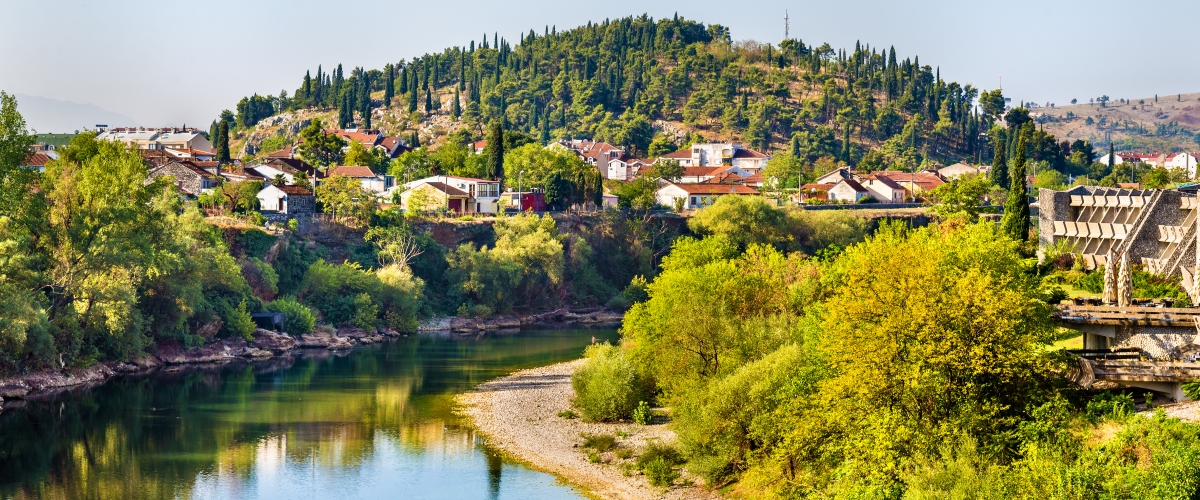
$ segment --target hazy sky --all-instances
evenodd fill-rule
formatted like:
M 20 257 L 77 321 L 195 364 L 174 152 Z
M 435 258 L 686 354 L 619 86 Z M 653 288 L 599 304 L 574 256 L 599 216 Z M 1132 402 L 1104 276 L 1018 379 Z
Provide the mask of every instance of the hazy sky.
M 1006 96 L 1019 100 L 1059 103 L 1106 94 L 1116 99 L 1200 91 L 1200 36 L 1193 26 L 1200 17 L 1200 0 L 1039 0 L 985 1 L 971 0 L 713 1 L 611 0 L 596 2 L 525 0 L 519 2 L 425 1 L 212 0 L 207 2 L 168 0 L 0 0 L 4 28 L 0 30 L 0 90 L 95 105 L 133 118 L 145 125 L 207 125 L 222 109 L 232 108 L 242 96 L 296 90 L 306 69 L 316 69 L 317 65 L 380 68 L 384 63 L 470 42 L 497 31 L 514 43 L 519 33 L 553 24 L 562 29 L 605 19 L 646 13 L 658 19 L 677 13 L 687 18 L 730 26 L 734 40 L 749 39 L 776 43 L 781 39 L 784 10 L 791 11 L 792 35 L 806 42 L 853 48 L 856 39 L 882 48 L 894 44 L 900 57 L 919 55 L 922 63 L 940 67 L 943 78 L 991 90 L 1001 74 Z

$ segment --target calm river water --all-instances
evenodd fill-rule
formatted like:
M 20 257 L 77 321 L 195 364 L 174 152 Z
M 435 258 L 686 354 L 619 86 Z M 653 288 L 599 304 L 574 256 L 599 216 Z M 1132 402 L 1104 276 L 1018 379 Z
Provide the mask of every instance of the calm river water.
M 297 498 L 518 499 L 576 499 L 584 497 L 552 476 L 512 463 L 481 444 L 481 438 L 453 412 L 453 396 L 488 380 L 513 371 L 577 358 L 591 339 L 617 341 L 615 330 L 531 330 L 469 339 L 422 335 L 339 353 L 300 351 L 293 357 L 117 378 L 99 387 L 0 411 L 0 498 L 139 498 L 290 499 Z

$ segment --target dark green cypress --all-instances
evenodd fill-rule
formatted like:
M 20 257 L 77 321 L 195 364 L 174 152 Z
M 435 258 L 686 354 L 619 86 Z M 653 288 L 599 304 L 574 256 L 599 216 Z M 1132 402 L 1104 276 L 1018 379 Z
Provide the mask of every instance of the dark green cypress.
M 461 117 L 460 95 L 459 91 L 456 87 L 454 94 L 454 98 L 452 110 L 452 114 L 453 118 L 458 119 Z
M 1009 183 L 1008 168 L 1006 150 L 1006 132 L 1002 129 L 998 131 L 998 136 L 994 138 L 994 154 L 992 168 L 989 174 L 989 178 L 993 184 L 1002 188 L 1009 188 Z
M 851 149 L 852 151 L 850 140 L 850 125 L 846 124 L 843 128 L 843 141 L 842 157 L 843 161 L 849 164 L 851 160 Z
M 1025 151 L 1026 137 L 1032 130 L 1031 124 L 1026 124 L 1019 133 L 1010 180 L 1011 184 L 1008 195 L 1001 224 L 1002 231 L 1012 239 L 1023 242 L 1027 239 L 1030 226 L 1030 214 L 1026 184 L 1026 156 Z
M 504 176 L 504 170 L 503 166 L 504 158 L 504 133 L 502 125 L 499 121 L 493 121 L 489 127 L 487 138 L 488 143 L 486 147 L 487 153 L 486 173 L 492 180 L 503 180 Z
M 407 93 L 409 89 L 408 84 L 408 72 L 407 67 L 402 67 L 400 74 L 400 85 L 398 91 L 401 95 Z
M 389 107 L 394 96 L 394 87 L 395 75 L 394 66 L 390 63 L 386 65 L 386 70 L 384 96 L 384 106 L 385 108 Z
M 425 113 L 428 114 L 433 111 L 433 103 L 430 89 L 426 87 L 425 106 Z
M 410 87 L 408 94 L 408 112 L 416 111 L 417 107 L 417 88 L 414 84 L 414 86 Z
M 217 152 L 217 160 L 221 163 L 229 163 L 231 160 L 229 138 L 229 125 L 227 121 L 221 119 L 219 126 Z

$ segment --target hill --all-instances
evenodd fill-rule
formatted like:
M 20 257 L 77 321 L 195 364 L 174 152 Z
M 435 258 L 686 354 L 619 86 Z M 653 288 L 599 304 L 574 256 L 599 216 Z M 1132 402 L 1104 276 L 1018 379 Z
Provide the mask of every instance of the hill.
M 17 101 L 30 129 L 43 133 L 70 133 L 94 127 L 98 124 L 108 124 L 124 126 L 139 126 L 136 121 L 122 114 L 109 111 L 92 104 L 83 104 L 37 96 L 16 94 Z
M 1031 116 L 1048 132 L 1060 138 L 1073 141 L 1080 139 L 1096 144 L 1106 144 L 1111 139 L 1116 150 L 1132 150 L 1152 152 L 1167 152 L 1194 151 L 1200 148 L 1200 93 L 1193 93 L 1114 101 L 1109 101 L 1104 104 L 1092 103 L 1050 107 L 1030 107 Z
M 481 138 L 485 124 L 496 120 L 541 142 L 562 138 L 590 138 L 619 144 L 640 155 L 651 156 L 675 150 L 697 140 L 735 140 L 762 150 L 784 150 L 798 159 L 792 169 L 810 168 L 820 158 L 879 168 L 911 168 L 926 162 L 942 163 L 986 157 L 991 149 L 979 138 L 1003 110 L 975 111 L 973 103 L 981 92 L 971 85 L 941 80 L 939 69 L 922 63 L 917 56 L 899 59 L 895 49 L 856 44 L 854 50 L 836 50 L 827 44 L 813 45 L 793 38 L 776 45 L 748 41 L 734 42 L 727 27 L 676 18 L 655 20 L 644 15 L 596 23 L 565 31 L 527 32 L 514 44 L 495 35 L 409 60 L 401 59 L 380 69 L 321 67 L 304 75 L 294 93 L 244 98 L 233 111 L 222 114 L 232 127 L 236 141 L 267 141 L 271 134 L 255 128 L 260 121 L 280 113 L 324 114 L 328 126 L 377 127 L 436 146 L 454 134 L 455 142 Z M 285 129 L 271 145 L 290 140 Z

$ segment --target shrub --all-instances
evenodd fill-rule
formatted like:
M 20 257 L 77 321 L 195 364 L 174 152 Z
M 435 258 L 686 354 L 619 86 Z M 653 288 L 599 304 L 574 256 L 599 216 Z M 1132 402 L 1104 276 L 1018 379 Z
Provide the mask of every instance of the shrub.
M 617 444 L 615 436 L 608 434 L 596 434 L 594 435 L 584 435 L 584 440 L 583 447 L 594 449 L 599 452 L 605 452 L 616 448 Z
M 372 300 L 370 295 L 366 293 L 361 293 L 355 296 L 354 303 L 355 313 L 350 323 L 361 328 L 370 330 L 375 328 L 379 308 Z
M 634 410 L 632 416 L 634 422 L 640 425 L 647 425 L 651 422 L 652 415 L 649 404 L 645 401 L 640 401 Z
M 252 340 L 256 326 L 253 320 L 247 311 L 246 301 L 244 298 L 239 304 L 236 310 L 232 311 L 228 319 L 230 331 L 235 334 L 239 335 L 247 341 Z
M 418 325 L 418 313 L 424 299 L 425 282 L 413 274 L 409 268 L 396 265 L 388 265 L 376 271 L 376 276 L 380 279 L 381 286 L 376 296 L 380 309 L 384 311 L 384 319 L 387 326 L 398 331 L 415 331 Z
M 359 312 L 359 306 L 375 305 L 370 301 L 361 301 L 359 295 L 379 293 L 382 284 L 377 276 L 365 271 L 356 263 L 346 263 L 338 265 L 329 264 L 319 259 L 310 266 L 298 293 L 298 299 L 319 311 L 326 322 L 335 325 L 347 323 L 364 318 Z M 378 308 L 374 308 L 374 313 L 378 313 Z
M 680 452 L 672 446 L 651 442 L 643 450 L 642 454 L 637 458 L 636 463 L 637 468 L 641 469 L 653 486 L 664 487 L 669 486 L 680 476 L 679 472 L 675 470 L 675 466 L 683 463 L 683 458 Z
M 557 413 L 557 416 L 561 418 L 570 419 L 578 418 L 578 415 L 574 411 L 570 410 L 565 410 Z
M 632 363 L 624 356 L 619 347 L 605 343 L 590 345 L 585 352 L 586 361 L 572 376 L 572 385 L 575 391 L 574 404 L 581 412 L 584 419 L 588 421 L 607 422 L 630 418 L 637 402 L 648 397 L 648 385 L 637 373 Z
M 315 316 L 311 309 L 295 300 L 293 297 L 285 297 L 276 300 L 266 305 L 265 310 L 271 312 L 280 312 L 285 314 L 286 320 L 285 328 L 287 333 L 292 334 L 300 335 L 312 333 L 315 323 Z
M 1116 394 L 1108 392 L 1104 392 L 1095 396 L 1086 406 L 1086 413 L 1094 420 L 1098 420 L 1104 418 L 1111 418 L 1120 419 L 1133 413 L 1135 409 L 1133 397 L 1127 394 Z

